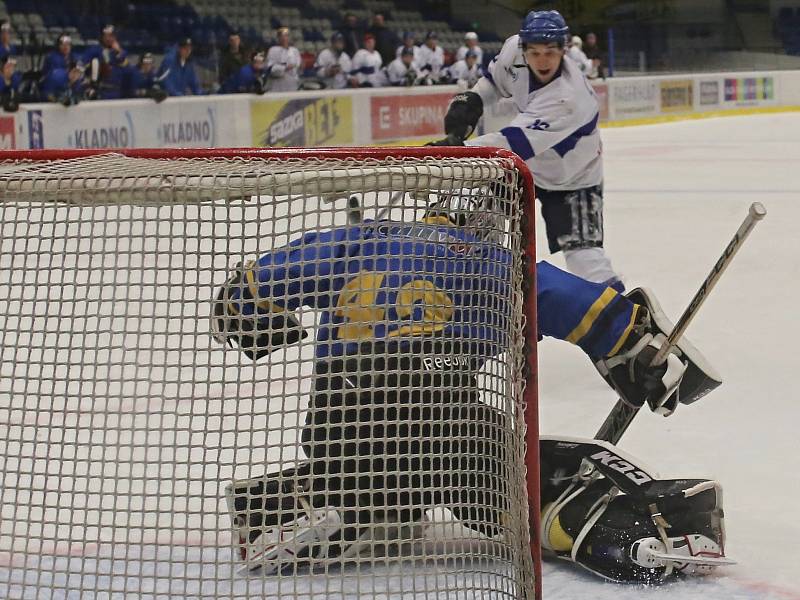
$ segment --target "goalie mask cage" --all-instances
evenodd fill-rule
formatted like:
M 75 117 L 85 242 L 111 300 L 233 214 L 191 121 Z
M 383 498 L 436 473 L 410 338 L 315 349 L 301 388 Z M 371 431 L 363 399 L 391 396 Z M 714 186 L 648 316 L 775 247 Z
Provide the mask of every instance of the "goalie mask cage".
M 541 598 L 533 191 L 529 170 L 512 152 L 483 148 L 343 148 L 327 149 L 44 151 L 0 152 L 0 596 L 4 598 L 431 598 Z M 357 463 L 388 470 L 355 474 L 387 489 L 357 489 L 358 545 L 335 544 L 336 536 L 315 546 L 311 558 L 272 555 L 282 538 L 293 538 L 322 498 L 341 517 L 354 507 L 329 490 L 346 485 L 334 470 L 315 469 L 313 485 L 290 476 L 309 464 L 303 433 L 315 382 L 315 337 L 320 328 L 319 313 L 303 305 L 294 312 L 309 336 L 253 362 L 236 343 L 220 344 L 209 325 L 213 302 L 240 262 L 245 265 L 312 232 L 375 227 L 375 220 L 416 228 L 432 202 L 467 230 L 468 244 L 447 237 L 448 225 L 434 219 L 427 229 L 443 233 L 435 242 L 452 244 L 443 260 L 461 261 L 477 251 L 491 280 L 475 328 L 460 329 L 480 338 L 465 361 L 461 350 L 441 357 L 440 366 L 469 364 L 467 375 L 453 379 L 440 412 L 396 409 L 405 423 L 391 423 L 390 410 L 360 412 L 344 436 L 366 436 L 387 455 Z M 456 335 L 450 321 L 466 316 L 428 273 L 394 273 L 410 280 L 393 302 L 373 288 L 323 297 L 332 276 L 322 269 L 300 283 L 352 329 L 335 334 L 363 341 L 394 317 L 410 340 Z M 259 568 L 243 569 L 241 535 L 228 510 L 239 501 L 263 542 Z M 277 498 L 234 483 L 284 472 Z M 296 507 L 279 518 L 282 529 L 269 529 L 254 506 Z M 396 389 L 395 402 L 426 403 L 432 391 Z M 357 390 L 357 402 L 379 402 L 370 390 Z M 298 501 L 310 484 L 318 492 L 312 504 Z M 317 433 L 335 431 L 330 413 Z M 313 460 L 335 462 L 332 449 Z M 374 366 L 368 376 L 375 386 L 381 375 Z

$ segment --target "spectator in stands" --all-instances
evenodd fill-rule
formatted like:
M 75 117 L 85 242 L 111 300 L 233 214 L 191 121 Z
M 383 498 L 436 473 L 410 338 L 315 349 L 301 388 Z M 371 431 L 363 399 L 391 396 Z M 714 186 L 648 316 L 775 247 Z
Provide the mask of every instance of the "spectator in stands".
M 571 39 L 566 52 L 566 56 L 573 60 L 583 74 L 588 77 L 593 68 L 593 64 L 591 60 L 588 59 L 582 50 L 583 43 L 581 38 L 575 34 Z
M 8 22 L 3 22 L 0 26 L 0 60 L 2 60 L 9 56 L 16 56 L 18 53 L 16 46 L 11 43 L 12 31 L 11 24 Z
M 595 33 L 590 32 L 586 34 L 586 38 L 583 50 L 584 54 L 592 61 L 593 67 L 589 77 L 592 78 L 599 76 L 605 79 L 605 71 L 603 54 L 597 43 L 597 37 Z
M 401 56 L 403 49 L 409 49 L 413 51 L 414 62 L 418 62 L 418 58 L 419 48 L 416 44 L 416 35 L 412 32 L 408 31 L 403 34 L 403 44 L 397 47 L 395 57 L 398 58 Z
M 274 92 L 295 91 L 299 88 L 299 78 L 302 59 L 299 50 L 295 47 L 290 45 L 290 30 L 286 27 L 280 27 L 277 31 L 277 44 L 269 49 L 266 60 L 270 79 L 269 90 Z
M 344 50 L 344 45 L 345 41 L 342 33 L 336 32 L 331 37 L 330 44 L 330 48 L 323 49 L 319 54 L 314 65 L 317 75 L 324 83 L 326 88 L 335 89 L 340 89 L 348 87 L 350 85 L 357 86 L 356 80 L 351 81 L 350 73 L 352 69 L 352 62 L 350 57 Z
M 157 76 L 165 92 L 170 96 L 202 95 L 202 93 L 191 56 L 193 47 L 191 38 L 183 38 L 179 42 L 177 47 L 166 54 L 160 66 Z
M 472 87 L 482 75 L 478 61 L 478 54 L 473 48 L 466 52 L 465 58 L 457 61 L 445 71 L 448 80 L 453 83 L 457 83 L 468 89 Z
M 2 61 L 2 78 L 0 78 L 0 104 L 5 112 L 14 112 L 18 109 L 19 103 L 19 89 L 22 79 L 22 74 L 16 71 L 17 60 L 12 56 L 6 56 Z
M 456 51 L 455 61 L 461 61 L 465 59 L 467 52 L 471 50 L 477 54 L 477 63 L 479 67 L 483 64 L 483 51 L 479 45 L 479 39 L 477 33 L 473 32 L 466 32 L 464 39 L 464 44 Z
M 436 33 L 431 31 L 426 34 L 425 43 L 420 47 L 417 59 L 420 70 L 421 83 L 429 85 L 439 83 L 442 69 L 444 65 L 444 53 L 442 48 L 438 46 L 438 37 Z
M 248 64 L 249 54 L 246 48 L 242 45 L 240 35 L 238 31 L 233 31 L 229 34 L 228 41 L 228 45 L 221 54 L 218 65 L 218 80 L 220 85 L 224 85 L 231 77 L 239 73 L 242 67 Z
M 407 47 L 402 47 L 399 58 L 395 58 L 386 68 L 386 76 L 390 85 L 395 86 L 411 86 L 417 84 L 418 74 L 418 67 L 414 61 L 414 49 Z
M 77 61 L 77 57 L 74 56 L 72 50 L 72 40 L 70 35 L 66 34 L 61 34 L 58 39 L 56 48 L 47 54 L 43 62 L 41 70 L 42 76 L 46 76 L 48 72 L 54 68 L 58 68 L 67 69 L 70 64 Z
M 385 24 L 385 16 L 381 13 L 377 13 L 373 15 L 372 24 L 368 32 L 372 34 L 375 38 L 376 49 L 381 56 L 383 63 L 388 65 L 396 56 L 396 49 L 399 43 L 398 36 L 390 29 Z
M 372 34 L 368 33 L 364 35 L 364 48 L 357 51 L 352 61 L 352 69 L 351 74 L 355 77 L 358 87 L 380 87 L 385 85 L 385 77 L 381 71 L 382 61 L 381 55 L 377 51 L 375 47 L 375 39 Z
M 158 102 L 160 102 L 167 98 L 167 94 L 161 86 L 161 81 L 156 78 L 156 74 L 153 55 L 149 52 L 142 55 L 137 69 L 133 71 L 131 79 L 131 90 L 128 96 L 140 98 L 150 98 Z
M 359 23 L 355 15 L 351 13 L 347 13 L 344 19 L 344 23 L 340 29 L 344 39 L 344 50 L 350 58 L 354 58 L 355 54 L 361 47 L 362 40 L 365 32 Z
M 132 69 L 128 59 L 127 53 L 120 45 L 116 37 L 114 25 L 107 25 L 103 28 L 100 43 L 87 48 L 83 57 L 83 63 L 90 71 L 89 84 L 95 91 L 91 94 L 101 99 L 110 99 L 121 98 L 123 94 L 123 88 L 127 88 Z
M 77 62 L 73 62 L 66 68 L 53 68 L 44 78 L 40 87 L 41 99 L 48 102 L 58 102 L 66 106 L 77 104 L 86 97 L 90 90 L 87 79 L 84 74 L 84 66 Z
M 221 88 L 221 93 L 248 93 L 263 94 L 267 90 L 268 72 L 265 54 L 262 52 L 252 52 L 249 63 L 241 67 L 238 72 L 231 75 Z

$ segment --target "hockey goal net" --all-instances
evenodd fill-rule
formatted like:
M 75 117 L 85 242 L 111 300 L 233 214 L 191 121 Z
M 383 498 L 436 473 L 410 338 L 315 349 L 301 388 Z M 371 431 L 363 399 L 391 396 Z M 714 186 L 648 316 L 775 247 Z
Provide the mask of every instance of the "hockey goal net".
M 515 155 L 494 149 L 357 149 L 3 153 L 0 162 L 0 598 L 284 598 L 540 598 L 534 246 L 531 175 Z M 296 343 L 273 339 L 257 361 L 244 353 L 246 322 L 262 328 L 265 312 L 291 310 L 307 335 Z M 228 282 L 225 326 L 210 318 L 221 289 Z M 324 533 L 305 553 L 294 545 L 317 524 Z M 290 338 L 290 321 L 267 318 L 267 331 Z M 355 349 L 342 377 L 333 378 L 331 362 Z

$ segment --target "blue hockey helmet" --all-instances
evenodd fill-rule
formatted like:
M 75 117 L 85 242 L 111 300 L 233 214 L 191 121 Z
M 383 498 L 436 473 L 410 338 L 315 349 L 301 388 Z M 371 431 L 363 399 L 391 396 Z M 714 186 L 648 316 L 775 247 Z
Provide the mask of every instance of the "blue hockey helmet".
M 557 10 L 549 10 L 545 11 L 530 11 L 523 21 L 519 34 L 521 44 L 532 43 L 550 43 L 554 42 L 563 47 L 569 38 L 569 29 L 562 15 Z

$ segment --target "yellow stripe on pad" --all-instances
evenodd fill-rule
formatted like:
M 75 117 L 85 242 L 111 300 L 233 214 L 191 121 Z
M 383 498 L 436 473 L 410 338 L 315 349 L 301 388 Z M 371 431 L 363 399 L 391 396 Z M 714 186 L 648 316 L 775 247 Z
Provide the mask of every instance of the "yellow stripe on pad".
M 609 287 L 601 295 L 592 305 L 586 313 L 580 322 L 566 338 L 566 341 L 576 344 L 586 335 L 591 328 L 597 318 L 613 299 L 617 296 L 617 292 Z

